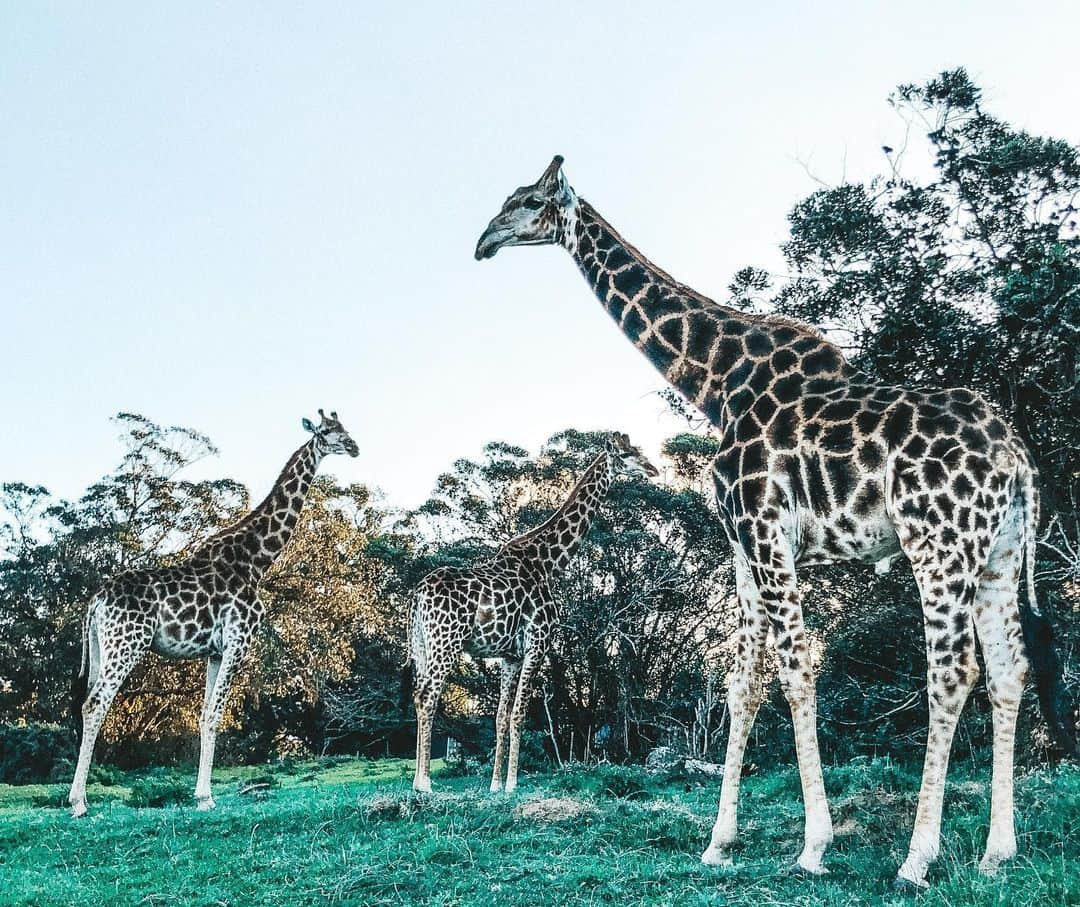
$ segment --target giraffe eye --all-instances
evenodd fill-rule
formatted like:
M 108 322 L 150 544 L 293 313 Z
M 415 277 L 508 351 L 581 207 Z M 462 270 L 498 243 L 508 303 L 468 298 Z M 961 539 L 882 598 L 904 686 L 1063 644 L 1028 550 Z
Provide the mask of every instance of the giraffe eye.
M 523 206 L 531 210 L 538 210 L 544 207 L 544 202 L 537 198 L 533 197 L 524 199 Z

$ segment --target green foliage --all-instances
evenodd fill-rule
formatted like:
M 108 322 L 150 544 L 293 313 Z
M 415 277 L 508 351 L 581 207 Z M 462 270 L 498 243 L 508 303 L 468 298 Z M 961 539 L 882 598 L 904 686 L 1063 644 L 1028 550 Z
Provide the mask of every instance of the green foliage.
M 11 784 L 23 784 L 50 780 L 58 767 L 67 766 L 74 751 L 74 737 L 70 730 L 50 725 L 33 724 L 24 726 L 0 726 L 0 783 Z
M 127 803 L 131 808 L 159 808 L 164 806 L 189 802 L 192 797 L 192 786 L 187 778 L 176 773 L 159 770 L 153 770 L 130 784 L 130 792 Z

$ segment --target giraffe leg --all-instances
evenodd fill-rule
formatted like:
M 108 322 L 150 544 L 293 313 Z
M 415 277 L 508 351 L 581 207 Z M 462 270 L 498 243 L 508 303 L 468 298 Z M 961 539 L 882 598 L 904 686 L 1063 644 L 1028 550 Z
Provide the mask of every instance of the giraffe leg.
M 82 707 L 82 733 L 77 764 L 69 796 L 72 817 L 78 818 L 86 814 L 85 788 L 96 740 L 113 700 L 127 677 L 144 655 L 148 644 L 140 646 L 136 640 L 124 639 L 119 646 L 111 646 L 100 639 L 96 620 L 92 621 L 90 631 L 94 636 L 90 649 L 97 654 L 97 659 L 92 658 L 91 670 L 88 679 L 88 691 Z
M 709 845 L 700 858 L 707 865 L 727 865 L 732 862 L 728 850 L 737 837 L 737 804 L 746 742 L 762 698 L 761 681 L 762 664 L 767 634 L 767 620 L 757 589 L 753 582 L 746 559 L 737 553 L 735 559 L 736 588 L 741 610 L 741 617 L 736 654 L 728 689 L 727 700 L 730 722 L 718 813 Z
M 415 701 L 417 717 L 417 753 L 413 789 L 419 792 L 430 793 L 432 789 L 430 776 L 431 738 L 434 721 L 441 696 L 447 677 L 447 670 L 440 666 L 431 666 L 432 672 L 417 678 Z
M 207 671 L 204 701 L 199 723 L 200 737 L 200 759 L 195 794 L 200 809 L 212 809 L 214 805 L 211 793 L 211 771 L 216 740 L 210 731 L 210 712 L 216 681 L 219 675 L 222 659 L 221 655 L 213 655 L 207 659 Z
M 225 703 L 232 684 L 246 650 L 246 645 L 242 640 L 226 644 L 215 669 L 212 660 L 208 661 L 208 675 L 207 680 L 208 694 L 200 720 L 200 762 L 195 793 L 198 811 L 212 810 L 216 806 L 211 793 L 211 777 L 217 731 L 224 712 Z M 210 674 L 214 674 L 212 686 Z
M 816 726 L 816 692 L 810 653 L 803 621 L 800 596 L 794 583 L 794 571 L 758 570 L 758 584 L 774 630 L 780 683 L 791 711 L 805 813 L 804 848 L 797 861 L 800 870 L 816 875 L 828 872 L 822 863 L 824 853 L 833 838 L 832 822 L 824 786 Z
M 492 779 L 490 788 L 491 792 L 501 791 L 503 784 L 502 774 L 508 741 L 510 700 L 513 693 L 517 688 L 522 663 L 503 658 L 501 667 L 499 704 L 495 724 L 496 738 Z
M 532 684 L 542 662 L 542 647 L 535 646 L 528 648 L 521 664 L 515 699 L 509 718 L 509 753 L 505 789 L 506 793 L 511 793 L 516 789 L 521 735 L 527 708 L 532 690 Z
M 1013 763 L 1016 721 L 1028 665 L 1018 613 L 1017 593 L 1022 561 L 1022 529 L 1018 518 L 1014 520 L 1011 513 L 980 577 L 975 597 L 974 617 L 987 674 L 987 687 L 993 711 L 994 728 L 990 826 L 986 849 L 979 868 L 985 874 L 994 874 L 1002 863 L 1016 855 L 1013 801 Z
M 958 554 L 942 555 L 941 562 L 927 556 L 924 563 L 912 563 L 923 602 L 927 657 L 927 683 L 929 707 L 929 730 L 918 804 L 908 855 L 898 872 L 897 885 L 908 883 L 918 887 L 928 887 L 925 878 L 928 867 L 938 856 L 943 796 L 951 746 L 960 714 L 980 671 L 976 662 L 971 610 L 975 587 L 974 579 L 966 578 L 946 581 L 945 577 L 961 575 Z

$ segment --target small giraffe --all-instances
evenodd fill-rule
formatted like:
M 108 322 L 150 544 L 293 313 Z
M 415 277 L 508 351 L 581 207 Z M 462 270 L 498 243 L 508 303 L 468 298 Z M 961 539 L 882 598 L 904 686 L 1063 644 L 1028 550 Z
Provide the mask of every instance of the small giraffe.
M 81 707 L 81 737 L 78 761 L 69 797 L 73 817 L 86 815 L 85 787 L 95 742 L 111 703 L 129 673 L 149 650 L 173 659 L 207 658 L 206 694 L 200 721 L 201 748 L 195 795 L 199 811 L 214 808 L 210 782 L 216 735 L 232 680 L 260 624 L 265 610 L 257 591 L 262 578 L 290 540 L 321 459 L 328 454 L 358 455 L 358 447 L 333 412 L 327 417 L 321 409 L 319 426 L 304 418 L 302 425 L 313 437 L 293 453 L 266 499 L 238 522 L 207 539 L 184 563 L 161 569 L 122 572 L 107 582 L 91 601 L 84 621 L 80 678 L 85 680 L 86 695 Z
M 736 835 L 736 807 L 745 744 L 762 695 L 760 674 L 767 633 L 773 631 L 781 684 L 790 705 L 805 806 L 805 846 L 797 861 L 802 872 L 823 874 L 822 857 L 833 836 L 817 742 L 815 689 L 795 566 L 859 560 L 884 566 L 901 552 L 909 559 L 920 591 L 925 621 L 930 727 L 913 837 L 896 882 L 921 887 L 939 848 L 942 799 L 949 752 L 959 714 L 979 671 L 975 655 L 975 631 L 982 644 L 994 721 L 992 803 L 988 844 L 979 868 L 989 873 L 1017 852 L 1013 820 L 1013 752 L 1017 712 L 1027 668 L 1023 631 L 1047 626 L 1035 600 L 1033 576 L 1039 504 L 1035 468 L 1022 443 L 981 397 L 965 389 L 922 391 L 888 385 L 851 367 L 837 348 L 812 328 L 782 317 L 757 315 L 722 306 L 678 282 L 647 260 L 570 187 L 557 156 L 536 183 L 514 191 L 477 243 L 476 259 L 491 258 L 502 246 L 554 244 L 565 246 L 608 313 L 669 382 L 708 417 L 720 435 L 720 451 L 712 466 L 718 505 L 732 548 L 742 618 L 728 695 L 730 730 L 717 820 L 703 862 L 727 864 Z M 1076 748 L 1060 714 L 1047 707 L 1049 727 L 1066 747 Z M 1018 586 L 1022 567 L 1027 569 L 1027 606 L 1018 607 Z
M 500 696 L 496 720 L 496 744 L 491 791 L 496 792 L 503 788 L 502 767 L 509 747 L 504 791 L 513 792 L 517 785 L 520 737 L 534 677 L 541 666 L 560 614 L 552 592 L 552 583 L 567 566 L 618 473 L 651 478 L 659 473 L 625 434 L 614 434 L 605 443 L 603 452 L 590 464 L 561 507 L 544 523 L 505 544 L 492 559 L 471 568 L 442 567 L 428 574 L 417 587 L 409 634 L 412 661 L 416 674 L 415 701 L 418 724 L 416 769 L 413 786 L 416 791 L 431 792 L 430 763 L 432 725 L 445 682 L 463 650 L 475 658 L 501 658 Z

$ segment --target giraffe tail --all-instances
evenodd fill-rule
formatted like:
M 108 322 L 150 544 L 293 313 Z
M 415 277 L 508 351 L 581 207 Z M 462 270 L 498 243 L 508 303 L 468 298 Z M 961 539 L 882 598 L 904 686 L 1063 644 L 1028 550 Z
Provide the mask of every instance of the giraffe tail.
M 423 674 L 426 666 L 426 649 L 421 608 L 421 596 L 418 592 L 410 615 L 409 628 L 409 654 L 402 671 L 400 690 L 400 711 L 405 714 L 413 701 L 416 685 L 416 679 L 419 674 Z
M 88 690 L 90 659 L 90 643 L 91 623 L 97 601 L 96 596 L 88 606 L 83 620 L 82 627 L 80 653 L 80 665 L 77 671 L 73 673 L 71 688 L 71 704 L 77 747 L 81 744 L 82 730 L 82 709 Z
M 1039 608 L 1035 588 L 1036 542 L 1039 513 L 1039 493 L 1035 483 L 1036 473 L 1026 462 L 1021 468 L 1019 494 L 1023 508 L 1026 587 L 1027 594 L 1026 601 L 1021 600 L 1019 614 L 1025 645 L 1033 674 L 1042 712 L 1052 737 L 1065 753 L 1073 759 L 1080 759 L 1073 717 L 1076 707 L 1070 700 L 1063 681 L 1063 670 L 1059 656 L 1054 646 L 1054 632 L 1048 616 Z

